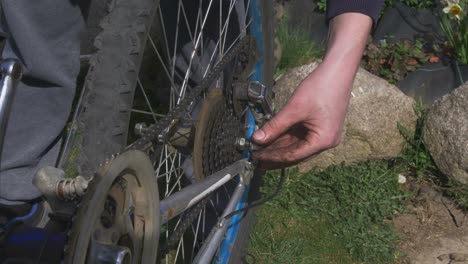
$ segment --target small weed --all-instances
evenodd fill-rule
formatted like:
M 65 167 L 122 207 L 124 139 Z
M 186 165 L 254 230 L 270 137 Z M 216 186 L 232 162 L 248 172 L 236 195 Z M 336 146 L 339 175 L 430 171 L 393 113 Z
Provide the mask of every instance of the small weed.
M 393 37 L 387 37 L 387 40 L 382 41 L 378 44 L 373 43 L 372 39 L 369 40 L 362 62 L 362 66 L 369 71 L 385 79 L 391 83 L 395 83 L 403 79 L 407 74 L 416 70 L 424 63 L 428 61 L 432 58 L 436 60 L 439 58 L 431 54 L 425 52 L 424 48 L 425 42 L 421 39 L 417 39 L 414 41 L 405 40 L 397 42 L 386 41 Z
M 455 203 L 459 206 L 466 211 L 468 211 L 468 186 L 458 182 L 453 181 L 449 181 L 446 186 L 445 191 L 446 194 L 454 199 Z
M 429 151 L 424 142 L 424 128 L 427 112 L 427 111 L 420 97 L 414 107 L 414 111 L 417 117 L 416 126 L 414 132 L 410 129 L 404 127 L 400 124 L 397 125 L 406 142 L 400 158 L 407 168 L 407 172 L 414 176 L 419 180 L 432 182 L 448 196 L 452 198 L 455 203 L 463 209 L 468 211 L 468 186 L 452 180 L 448 178 L 440 172 L 431 156 Z
M 327 0 L 316 0 L 317 9 L 316 7 L 316 9 L 320 12 L 325 13 L 327 8 Z
M 403 162 L 407 164 L 411 172 L 419 178 L 423 176 L 423 175 L 434 174 L 437 170 L 436 166 L 424 142 L 424 131 L 423 133 L 427 111 L 421 98 L 420 98 L 415 105 L 413 109 L 417 117 L 416 125 L 414 130 L 405 127 L 398 123 L 398 128 L 405 141 L 405 145 L 401 157 Z
M 282 50 L 282 54 L 281 59 L 278 65 L 277 72 L 277 76 L 283 72 L 288 69 L 306 64 L 322 56 L 324 51 L 318 47 L 308 38 L 307 34 L 304 30 L 298 29 L 292 29 L 288 26 L 287 17 L 280 22 L 277 33 L 280 43 Z

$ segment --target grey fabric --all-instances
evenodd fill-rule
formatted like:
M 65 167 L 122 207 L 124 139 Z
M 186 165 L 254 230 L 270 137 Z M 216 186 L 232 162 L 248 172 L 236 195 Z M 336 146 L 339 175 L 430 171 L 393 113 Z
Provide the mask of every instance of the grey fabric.
M 0 203 L 12 203 L 34 199 L 40 196 L 39 192 L 32 184 L 32 178 L 39 168 L 46 165 L 55 165 L 60 146 L 58 142 L 69 115 L 75 91 L 76 80 L 79 70 L 80 35 L 84 27 L 84 20 L 79 7 L 74 1 L 66 0 L 1 0 L 3 16 L 2 29 L 10 35 L 3 54 L 4 58 L 12 57 L 17 58 L 23 63 L 25 74 L 22 81 L 17 90 L 7 130 L 2 156 L 0 172 Z

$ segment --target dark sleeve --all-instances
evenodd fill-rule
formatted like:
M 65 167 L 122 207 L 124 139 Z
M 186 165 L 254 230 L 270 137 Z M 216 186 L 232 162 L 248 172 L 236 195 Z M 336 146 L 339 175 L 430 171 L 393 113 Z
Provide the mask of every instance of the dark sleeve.
M 327 22 L 334 17 L 344 13 L 351 12 L 361 13 L 367 15 L 371 17 L 375 25 L 379 17 L 380 11 L 382 7 L 384 0 L 327 0 Z

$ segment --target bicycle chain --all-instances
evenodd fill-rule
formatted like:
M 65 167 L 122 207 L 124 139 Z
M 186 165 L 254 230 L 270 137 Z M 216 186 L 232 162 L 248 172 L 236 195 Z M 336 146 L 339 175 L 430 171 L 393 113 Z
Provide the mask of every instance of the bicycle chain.
M 226 65 L 230 62 L 249 45 L 249 37 L 245 36 L 238 41 L 232 48 L 217 64 L 196 87 L 186 92 L 187 93 L 183 99 L 165 116 L 156 124 L 151 125 L 145 133 L 137 140 L 126 148 L 125 150 L 137 149 L 145 152 L 154 144 L 152 143 L 161 144 L 167 142 L 170 137 L 170 130 L 180 122 L 183 117 L 183 114 L 192 112 L 192 108 L 201 100 L 203 93 L 207 91 L 214 81 L 219 78 L 219 77 Z
M 239 119 L 235 115 L 230 107 L 226 104 L 222 104 L 215 109 L 211 109 L 211 113 L 217 116 L 206 125 L 208 133 L 204 135 L 203 155 L 203 175 L 209 175 L 226 167 L 242 157 L 235 147 L 235 142 L 237 137 L 241 136 L 239 124 L 241 124 Z M 199 215 L 200 211 L 205 207 L 211 196 L 209 196 L 187 210 L 181 215 L 178 227 L 172 232 L 165 245 L 160 247 L 158 258 L 162 258 L 172 250 L 176 248 L 178 244 L 185 232 Z M 245 52 L 239 51 L 240 59 Z M 238 67 L 246 67 L 240 60 L 241 65 Z
M 236 161 L 242 158 L 241 152 L 235 148 L 235 140 L 242 135 L 241 127 L 242 123 L 235 115 L 230 107 L 224 103 L 211 110 L 211 114 L 216 116 L 205 125 L 207 132 L 204 136 L 203 143 L 203 175 L 210 175 L 222 169 Z M 185 232 L 199 215 L 200 212 L 206 205 L 210 201 L 212 196 L 216 195 L 216 192 L 211 195 L 190 208 L 181 215 L 181 220 L 177 228 L 168 239 L 166 245 L 160 248 L 160 252 L 159 256 L 162 258 L 178 245 L 179 242 Z M 221 213 L 215 205 L 211 204 L 216 215 L 219 219 Z
M 165 116 L 156 123 L 151 125 L 135 142 L 126 147 L 124 151 L 131 150 L 139 150 L 147 153 L 151 150 L 164 145 L 168 141 L 171 136 L 171 129 L 175 127 L 183 119 L 185 114 L 191 113 L 193 109 L 201 100 L 204 94 L 211 86 L 213 82 L 217 80 L 228 63 L 229 63 L 245 50 L 249 50 L 251 42 L 250 37 L 244 36 L 234 45 L 201 81 L 196 87 L 187 91 L 183 99 Z M 179 241 L 183 234 L 206 204 L 207 199 L 200 202 L 182 215 L 183 219 L 177 229 L 171 234 L 171 241 Z M 118 153 L 113 155 L 100 164 L 98 171 L 103 166 L 114 160 Z M 174 242 L 168 243 L 163 250 L 166 254 L 173 246 Z M 72 225 L 76 216 L 72 216 L 71 225 Z M 67 251 L 67 246 L 65 246 L 63 251 Z M 79 202 L 76 208 L 78 209 L 80 205 Z M 228 144 L 234 145 L 234 141 Z M 93 184 L 93 180 L 89 184 Z

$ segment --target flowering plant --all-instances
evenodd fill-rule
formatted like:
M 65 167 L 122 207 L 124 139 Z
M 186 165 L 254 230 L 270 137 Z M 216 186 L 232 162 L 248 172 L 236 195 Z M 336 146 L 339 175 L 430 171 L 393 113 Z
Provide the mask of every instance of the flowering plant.
M 444 6 L 442 11 L 443 11 L 441 18 L 441 26 L 443 30 L 446 34 L 448 46 L 453 53 L 454 58 L 463 64 L 468 64 L 468 18 L 467 14 L 468 0 L 441 0 L 442 5 Z

